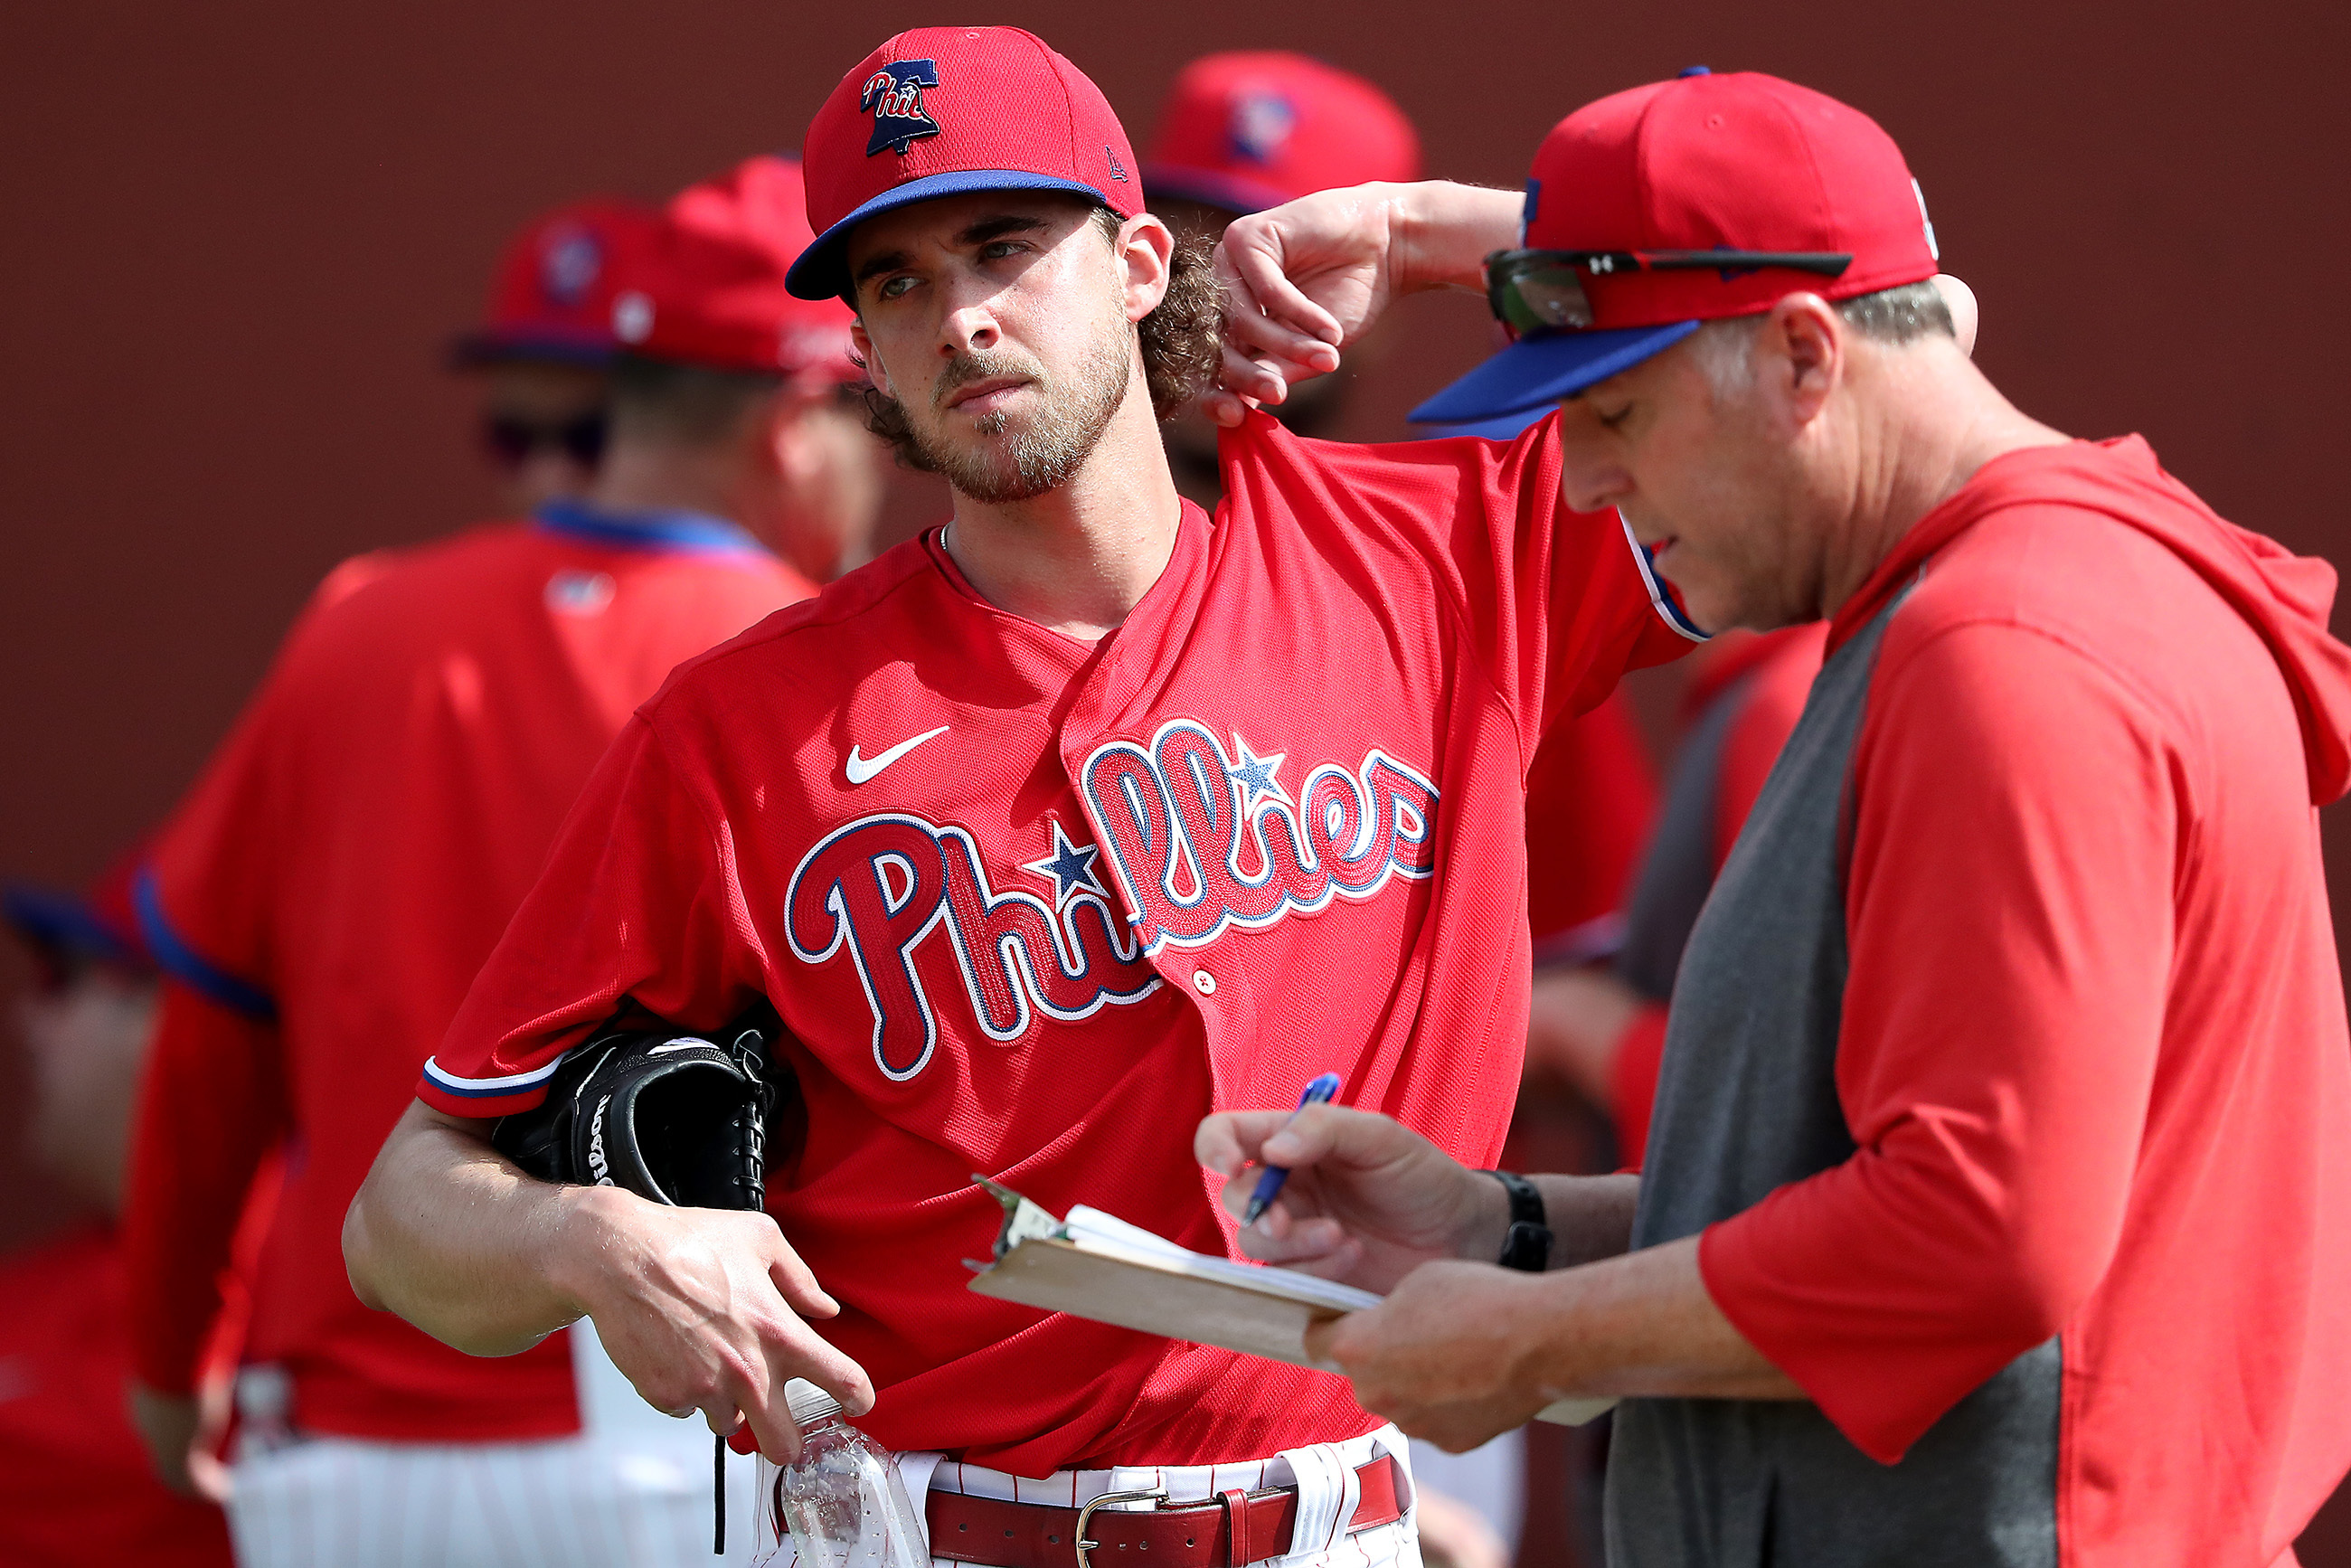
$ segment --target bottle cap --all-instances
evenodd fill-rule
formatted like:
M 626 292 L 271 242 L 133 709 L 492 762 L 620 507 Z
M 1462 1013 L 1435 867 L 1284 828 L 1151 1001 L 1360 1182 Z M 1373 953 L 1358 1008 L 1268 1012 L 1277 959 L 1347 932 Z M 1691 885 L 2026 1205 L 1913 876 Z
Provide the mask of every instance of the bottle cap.
M 789 1410 L 796 1425 L 804 1429 L 816 1422 L 841 1415 L 843 1407 L 834 1397 L 807 1380 L 796 1378 L 788 1381 L 785 1391 Z

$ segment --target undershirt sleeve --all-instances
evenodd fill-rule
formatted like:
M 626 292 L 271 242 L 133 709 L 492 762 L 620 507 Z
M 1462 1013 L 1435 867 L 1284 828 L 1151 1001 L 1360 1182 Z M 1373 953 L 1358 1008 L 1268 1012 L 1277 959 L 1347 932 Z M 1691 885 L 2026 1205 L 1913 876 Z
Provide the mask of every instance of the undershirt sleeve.
M 1703 1234 L 1699 1262 L 1710 1293 L 1731 1322 L 1865 1453 L 1891 1464 L 1951 1406 L 2013 1359 L 2060 1332 L 2099 1282 L 2116 1248 L 2158 1055 L 2171 952 L 2175 856 L 2190 832 L 2172 749 L 2141 701 L 2087 657 L 2038 632 L 2008 624 L 1968 623 L 1935 635 L 1876 674 L 1852 775 L 1853 820 L 1846 914 L 1851 958 L 1836 1064 L 1837 1092 L 1858 1151 L 1842 1165 L 1784 1188 Z
M 751 937 L 751 921 L 734 876 L 732 841 L 707 800 L 675 767 L 650 723 L 642 715 L 630 722 L 601 763 L 559 834 L 546 867 L 473 986 L 417 1087 L 420 1100 L 450 1114 L 478 1118 L 504 1115 L 538 1105 L 564 1051 L 628 999 L 664 1019 L 687 1027 L 714 1028 L 748 1005 L 764 985 L 764 967 Z

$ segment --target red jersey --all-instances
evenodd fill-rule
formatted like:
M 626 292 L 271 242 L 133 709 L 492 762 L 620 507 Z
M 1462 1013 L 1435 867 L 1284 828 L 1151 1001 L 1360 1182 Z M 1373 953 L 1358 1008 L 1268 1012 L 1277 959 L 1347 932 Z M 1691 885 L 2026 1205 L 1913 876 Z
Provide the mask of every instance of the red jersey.
M 92 1228 L 0 1261 L 0 1561 L 15 1568 L 70 1568 L 131 1563 L 163 1568 L 228 1568 L 232 1557 L 225 1518 L 217 1506 L 170 1494 L 155 1479 L 146 1451 L 127 1419 L 122 1391 L 130 1372 L 121 1273 L 116 1239 Z
M 1527 793 L 1530 922 L 1537 963 L 1588 965 L 1613 954 L 1624 936 L 1621 906 L 1657 809 L 1655 769 L 1625 696 L 1620 693 L 1588 713 L 1562 721 L 1545 737 L 1529 773 Z
M 909 543 L 679 672 L 611 753 L 417 1091 L 430 1105 L 480 1118 L 535 1103 L 562 1051 L 626 996 L 668 1020 L 712 1028 L 763 993 L 781 1010 L 808 1118 L 803 1145 L 777 1152 L 768 1209 L 844 1312 L 816 1328 L 872 1373 L 880 1403 L 863 1425 L 893 1448 L 947 1450 L 1025 1475 L 1075 1463 L 1203 1463 L 1370 1430 L 1340 1379 L 987 1300 L 963 1288 L 996 1230 L 995 1204 L 970 1179 L 986 1172 L 1055 1208 L 1091 1202 L 1192 1247 L 1226 1251 L 1228 1237 L 1190 1146 L 1197 1118 L 1217 1107 L 1288 1104 L 1317 1071 L 1339 1071 L 1347 1103 L 1390 1112 L 1479 1165 L 1499 1152 L 1519 1081 L 1528 1002 L 1524 773 L 1548 723 L 1604 699 L 1625 667 L 1687 648 L 1619 518 L 1563 508 L 1555 418 L 1508 445 L 1469 439 L 1371 448 L 1301 441 L 1259 414 L 1222 440 L 1226 494 L 1216 521 L 1186 503 L 1169 566 L 1113 636 L 1084 644 L 994 608 L 967 586 L 935 536 Z
M 436 544 L 359 559 L 332 575 L 290 635 L 265 685 L 163 833 L 139 895 L 150 940 L 170 979 L 135 1141 L 126 1231 L 139 1374 L 160 1389 L 185 1389 L 241 1194 L 264 1149 L 286 1142 L 284 1187 L 258 1259 L 246 1360 L 283 1364 L 294 1378 L 293 1421 L 303 1429 L 386 1438 L 455 1441 L 561 1435 L 578 1427 L 570 1356 L 561 1336 L 509 1359 L 475 1360 L 355 1299 L 339 1247 L 342 1217 L 384 1137 L 411 1098 L 409 1086 L 542 864 L 557 829 L 611 737 L 674 666 L 812 590 L 732 525 L 689 514 L 612 515 L 558 503 L 528 525 L 490 525 Z
M 2135 439 L 2006 454 L 1909 531 L 1832 624 L 1831 655 L 1915 582 L 1885 625 L 1844 780 L 1844 924 L 1849 956 L 1833 1086 L 1856 1152 L 1703 1231 L 1701 1265 L 1723 1312 L 1865 1453 L 1890 1464 L 1968 1393 L 2054 1335 L 2059 1354 L 2052 1463 L 2059 1560 L 2068 1566 L 2167 1564 L 2262 1567 L 2281 1561 L 2351 1456 L 2351 1052 L 2314 811 L 2351 781 L 2351 652 L 2325 633 L 2334 571 L 2218 519 Z

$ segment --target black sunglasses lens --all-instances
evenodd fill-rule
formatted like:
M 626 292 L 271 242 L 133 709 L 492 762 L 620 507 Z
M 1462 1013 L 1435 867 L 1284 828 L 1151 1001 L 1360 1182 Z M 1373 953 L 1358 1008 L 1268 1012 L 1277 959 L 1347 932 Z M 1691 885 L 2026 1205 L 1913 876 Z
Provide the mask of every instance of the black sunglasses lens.
M 1590 303 L 1574 262 L 1560 256 L 1539 252 L 1520 252 L 1489 263 L 1489 302 L 1497 318 L 1515 332 L 1588 329 L 1593 321 Z
M 588 415 L 567 423 L 559 432 L 559 441 L 565 455 L 578 465 L 593 468 L 601 462 L 607 442 L 607 425 L 603 415 Z
M 486 451 L 496 462 L 508 466 L 517 465 L 527 460 L 537 443 L 537 431 L 526 422 L 506 418 L 492 418 L 483 422 L 482 437 Z

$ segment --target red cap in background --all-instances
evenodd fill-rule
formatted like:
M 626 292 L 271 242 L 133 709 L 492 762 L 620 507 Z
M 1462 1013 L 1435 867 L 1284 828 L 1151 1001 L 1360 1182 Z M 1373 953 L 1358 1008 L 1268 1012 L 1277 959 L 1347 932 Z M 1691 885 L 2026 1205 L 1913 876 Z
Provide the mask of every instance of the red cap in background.
M 1087 197 L 1128 218 L 1145 208 L 1139 172 L 1125 133 L 1099 88 L 1066 59 L 1026 30 L 1003 26 L 917 28 L 899 34 L 872 52 L 844 78 L 814 116 L 803 147 L 808 183 L 807 216 L 818 237 L 790 271 L 791 292 L 811 301 L 843 295 L 849 288 L 843 253 L 848 232 L 864 219 L 920 201 L 989 189 L 1060 191 Z
M 1835 277 L 1788 268 L 1623 270 L 1582 279 L 1593 319 L 1591 327 L 1530 332 L 1412 413 L 1416 423 L 1482 420 L 1562 400 L 1669 347 L 1706 320 L 1762 312 L 1785 295 L 1804 290 L 1834 301 L 1929 278 L 1938 270 L 1936 246 L 1921 193 L 1894 141 L 1868 116 L 1819 92 L 1761 73 L 1714 74 L 1695 67 L 1678 78 L 1603 98 L 1561 120 L 1539 148 L 1528 184 L 1521 246 L 1537 249 L 1635 252 L 1708 250 L 1848 255 L 1852 259 Z
M 1239 214 L 1259 211 L 1318 191 L 1376 181 L 1407 182 L 1421 177 L 1419 138 L 1405 114 L 1381 89 L 1361 78 L 1302 55 L 1281 51 L 1237 51 L 1207 56 L 1184 68 L 1170 89 L 1143 162 L 1144 175 L 1155 196 L 1183 198 Z
M 791 158 L 760 155 L 683 192 L 665 207 L 651 240 L 611 300 L 609 324 L 621 347 L 632 354 L 680 363 L 843 381 L 862 377 L 850 359 L 852 311 L 836 298 L 796 298 L 786 287 L 786 274 L 810 242 L 800 165 Z
M 533 220 L 508 245 L 496 266 L 483 326 L 456 340 L 452 357 L 462 367 L 523 360 L 600 365 L 618 349 L 611 326 L 612 298 L 631 252 L 643 246 L 658 219 L 652 210 L 626 201 L 599 198 L 569 204 Z

